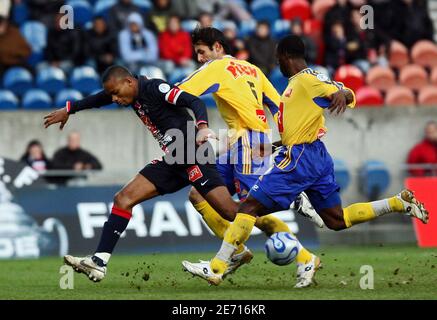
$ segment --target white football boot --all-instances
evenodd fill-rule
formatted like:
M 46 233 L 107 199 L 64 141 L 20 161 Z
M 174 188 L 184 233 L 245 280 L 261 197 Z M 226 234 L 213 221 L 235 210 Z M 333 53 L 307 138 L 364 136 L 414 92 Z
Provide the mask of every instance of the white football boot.
M 312 253 L 312 257 L 309 262 L 305 264 L 301 263 L 297 263 L 297 282 L 295 286 L 293 287 L 298 288 L 302 288 L 311 286 L 312 284 L 316 284 L 315 279 L 314 281 L 315 274 L 318 269 L 322 267 L 321 263 L 320 258 L 313 254 Z
M 219 274 L 216 274 L 211 270 L 210 265 L 210 261 L 207 261 L 199 260 L 199 263 L 192 263 L 188 261 L 185 260 L 181 262 L 184 268 L 184 271 L 191 273 L 193 276 L 197 276 L 205 280 L 211 285 L 219 285 L 223 280 L 223 276 Z
M 429 212 L 425 209 L 424 204 L 419 202 L 415 197 L 413 191 L 405 189 L 395 196 L 402 202 L 404 206 L 404 211 L 406 215 L 410 216 L 415 217 L 420 220 L 425 224 L 427 224 L 429 220 Z
M 98 265 L 93 261 L 91 256 L 83 257 L 75 257 L 67 254 L 64 258 L 64 263 L 70 266 L 78 273 L 83 273 L 87 275 L 89 279 L 95 282 L 99 282 L 105 277 L 107 269 L 106 266 L 102 267 Z
M 300 193 L 292 204 L 291 207 L 292 208 L 296 211 L 303 216 L 307 218 L 315 224 L 320 228 L 324 228 L 324 222 L 313 207 L 308 197 L 305 192 L 301 192 L 303 193 Z

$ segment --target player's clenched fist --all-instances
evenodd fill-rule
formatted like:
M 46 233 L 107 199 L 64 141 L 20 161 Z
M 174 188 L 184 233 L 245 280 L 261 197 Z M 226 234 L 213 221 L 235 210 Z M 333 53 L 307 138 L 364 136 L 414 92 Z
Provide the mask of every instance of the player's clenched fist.
M 197 145 L 200 145 L 207 141 L 208 141 L 208 139 L 218 139 L 216 135 L 210 128 L 206 127 L 199 127 L 199 130 L 196 137 L 196 141 Z
M 61 123 L 60 125 L 60 129 L 61 131 L 68 120 L 69 116 L 69 115 L 66 107 L 65 107 L 52 112 L 44 117 L 44 124 L 45 128 L 47 128 L 51 125 L 57 123 Z

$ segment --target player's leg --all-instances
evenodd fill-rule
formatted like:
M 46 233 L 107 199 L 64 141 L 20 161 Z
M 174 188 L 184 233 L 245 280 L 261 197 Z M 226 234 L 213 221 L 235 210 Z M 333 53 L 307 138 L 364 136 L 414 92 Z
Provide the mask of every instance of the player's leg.
M 86 274 L 92 280 L 96 282 L 102 280 L 106 274 L 106 266 L 119 239 L 122 232 L 124 232 L 132 216 L 132 208 L 137 204 L 145 200 L 155 197 L 159 193 L 153 183 L 143 176 L 138 173 L 134 178 L 123 187 L 114 197 L 114 204 L 108 219 L 104 224 L 101 236 L 96 250 L 93 256 L 84 258 L 67 255 L 64 258 L 65 263 L 72 266 L 77 271 Z
M 386 214 L 393 213 L 404 213 L 408 215 L 416 217 L 424 223 L 427 223 L 428 219 L 428 213 L 423 204 L 418 201 L 410 190 L 404 190 L 397 195 L 390 198 L 364 203 L 356 203 L 344 208 L 341 206 L 341 202 L 337 201 L 337 205 L 327 204 L 317 204 L 317 206 L 321 208 L 317 210 L 328 228 L 337 231 L 352 227 L 354 225 L 370 221 Z M 328 197 L 328 201 L 333 197 L 339 198 L 338 194 Z M 312 202 L 315 203 L 314 199 Z

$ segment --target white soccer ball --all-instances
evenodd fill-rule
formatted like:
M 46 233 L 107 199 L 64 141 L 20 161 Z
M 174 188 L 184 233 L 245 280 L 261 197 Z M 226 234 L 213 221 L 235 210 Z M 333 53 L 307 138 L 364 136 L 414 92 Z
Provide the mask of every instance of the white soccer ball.
M 271 235 L 267 240 L 265 244 L 265 249 L 268 259 L 272 262 L 277 265 L 287 265 L 294 261 L 298 253 L 299 249 L 299 243 L 294 236 L 287 232 L 279 232 Z

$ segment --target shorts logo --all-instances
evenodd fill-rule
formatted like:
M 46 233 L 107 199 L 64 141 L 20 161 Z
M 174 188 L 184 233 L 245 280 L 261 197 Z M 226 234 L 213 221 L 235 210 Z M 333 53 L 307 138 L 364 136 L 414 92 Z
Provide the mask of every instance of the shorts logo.
M 234 179 L 234 183 L 237 195 L 238 194 L 240 194 L 241 190 L 240 181 L 236 179 Z
M 189 181 L 194 182 L 203 177 L 203 175 L 198 165 L 196 165 L 187 169 L 188 177 Z
M 256 113 L 259 119 L 260 119 L 264 122 L 267 122 L 266 116 L 264 110 L 256 110 Z

